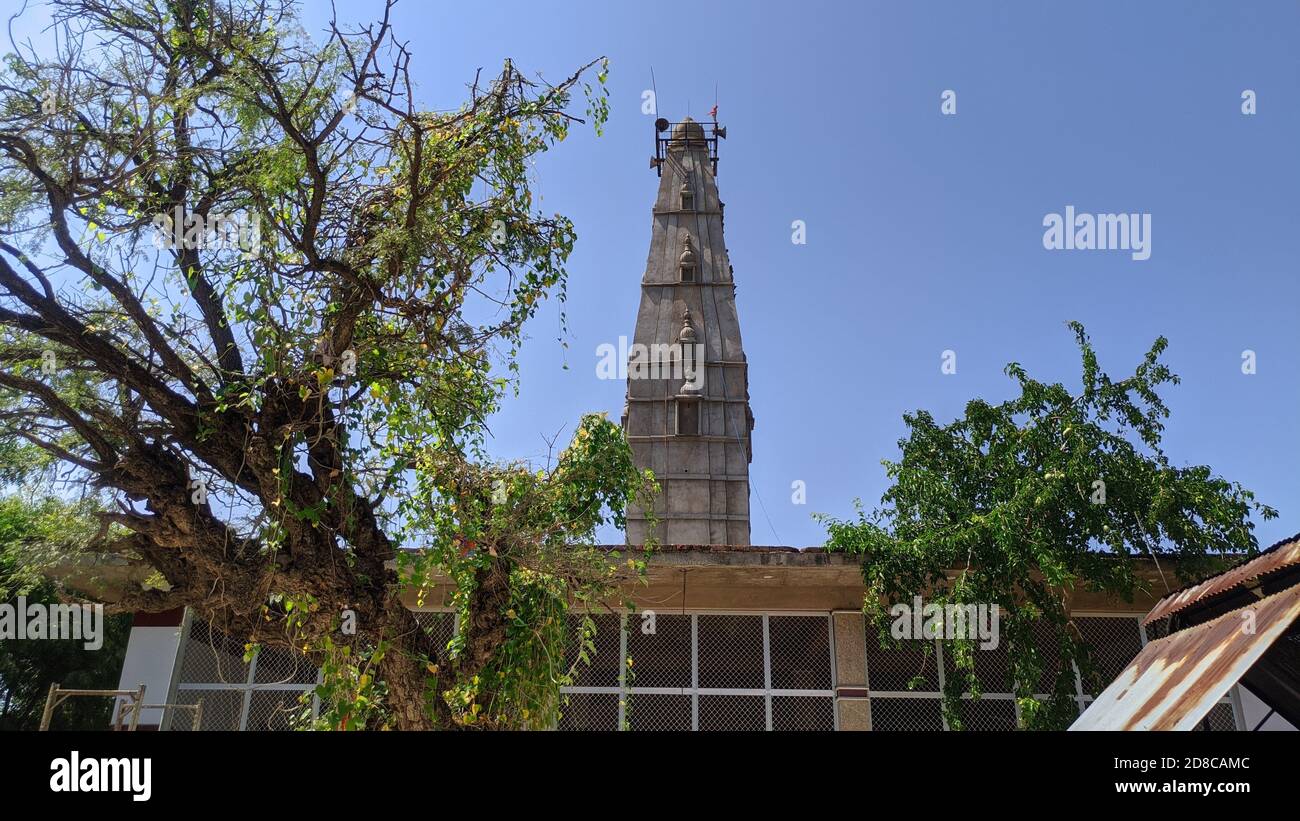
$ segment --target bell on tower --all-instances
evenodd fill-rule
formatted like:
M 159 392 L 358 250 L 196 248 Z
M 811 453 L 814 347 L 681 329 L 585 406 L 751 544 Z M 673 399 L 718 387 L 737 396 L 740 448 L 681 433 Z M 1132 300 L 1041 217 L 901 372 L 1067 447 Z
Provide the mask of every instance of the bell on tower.
M 661 177 L 653 211 L 651 240 L 633 342 L 645 350 L 669 351 L 682 367 L 648 374 L 630 369 L 624 427 L 637 467 L 653 471 L 662 491 L 656 502 L 656 537 L 663 544 L 746 545 L 750 543 L 749 488 L 752 418 L 749 406 L 747 362 L 743 349 L 735 301 L 735 283 L 723 233 L 722 210 L 716 182 L 718 126 L 705 126 L 688 118 L 678 123 L 656 121 L 656 152 L 652 164 Z M 644 543 L 650 525 L 643 511 L 633 508 L 628 511 L 627 539 L 630 544 Z

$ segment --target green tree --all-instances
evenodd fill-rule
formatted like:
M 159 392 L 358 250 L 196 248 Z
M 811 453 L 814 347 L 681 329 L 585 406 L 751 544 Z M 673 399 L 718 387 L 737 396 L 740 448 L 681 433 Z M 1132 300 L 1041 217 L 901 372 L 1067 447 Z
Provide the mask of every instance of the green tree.
M 936 605 L 998 604 L 1002 643 L 1008 647 L 1012 683 L 1026 728 L 1061 728 L 1074 719 L 1072 660 L 1091 684 L 1096 674 L 1088 647 L 1070 621 L 1067 597 L 1078 588 L 1130 599 L 1141 582 L 1134 573 L 1138 557 L 1167 557 L 1183 578 L 1198 576 L 1220 563 L 1224 555 L 1240 556 L 1258 551 L 1251 514 L 1267 519 L 1278 515 L 1240 485 L 1215 475 L 1208 466 L 1173 466 L 1160 446 L 1168 411 L 1157 390 L 1179 380 L 1159 359 L 1168 342 L 1159 337 L 1131 376 L 1114 382 L 1103 371 L 1082 325 L 1071 323 L 1082 357 L 1082 390 L 1072 394 L 1065 385 L 1040 383 L 1013 362 L 1005 370 L 1019 384 L 1020 396 L 995 405 L 976 399 L 967 404 L 963 417 L 941 426 L 925 411 L 903 417 L 910 433 L 900 441 L 901 459 L 883 463 L 892 483 L 878 508 L 868 515 L 860 504 L 854 521 L 820 517 L 828 527 L 827 549 L 859 556 L 867 589 L 863 611 L 880 629 L 881 643 L 890 642 L 888 608 L 921 595 Z M 952 727 L 963 726 L 955 705 L 962 692 L 981 693 L 974 666 L 975 641 L 944 640 L 944 654 L 957 671 L 945 679 L 944 710 Z M 1036 650 L 1032 630 L 1041 619 L 1056 637 L 1057 660 Z M 1041 672 L 1060 659 L 1051 699 L 1033 699 Z
M 104 620 L 102 645 L 96 650 L 86 650 L 83 640 L 0 640 L 0 730 L 38 730 L 49 686 L 56 681 L 66 688 L 117 689 L 131 620 L 129 615 L 116 615 Z M 74 554 L 93 538 L 96 528 L 86 505 L 46 498 L 33 503 L 15 495 L 0 498 L 0 602 L 17 605 L 21 596 L 24 603 L 53 604 L 63 600 L 57 585 L 38 572 L 48 558 Z M 107 698 L 71 698 L 55 713 L 51 729 L 107 730 L 111 720 L 112 700 Z
M 413 96 L 409 52 L 389 27 L 390 1 L 379 22 L 351 30 L 332 22 L 321 43 L 305 35 L 290 1 L 58 0 L 52 6 L 65 48 L 49 60 L 33 52 L 7 55 L 0 97 L 0 439 L 38 447 L 58 463 L 63 477 L 100 494 L 103 521 L 121 530 L 98 549 L 154 570 L 152 585 L 127 595 L 117 607 L 151 612 L 184 605 L 229 634 L 307 652 L 324 669 L 325 726 L 422 728 L 538 726 L 554 719 L 565 672 L 546 660 L 562 657 L 563 612 L 575 602 L 603 603 L 644 564 L 618 565 L 593 546 L 598 526 L 621 523 L 625 505 L 654 493 L 653 481 L 635 469 L 620 429 L 602 416 L 585 416 L 554 465 L 495 465 L 484 456 L 485 421 L 507 393 L 525 323 L 548 297 L 565 298 L 566 262 L 576 237 L 570 220 L 534 209 L 529 170 L 534 158 L 565 138 L 574 122 L 572 95 L 581 88 L 597 134 L 607 117 L 604 62 L 596 61 L 555 85 L 528 78 L 508 61 L 495 79 L 472 81 L 466 102 L 453 110 L 423 109 Z M 451 579 L 463 629 L 453 648 L 437 646 L 401 602 L 404 591 L 420 596 L 439 579 Z

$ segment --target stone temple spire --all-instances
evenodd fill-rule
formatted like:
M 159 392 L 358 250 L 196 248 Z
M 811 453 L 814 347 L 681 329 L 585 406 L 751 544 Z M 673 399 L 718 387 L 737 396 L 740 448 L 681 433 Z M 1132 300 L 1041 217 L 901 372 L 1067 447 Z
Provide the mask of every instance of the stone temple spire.
M 749 545 L 749 473 L 753 419 L 749 404 L 747 369 L 735 304 L 735 288 L 723 235 L 723 210 L 715 180 L 719 128 L 687 120 L 674 124 L 657 122 L 656 158 L 652 163 L 660 173 L 649 254 L 629 363 L 627 401 L 623 422 L 638 467 L 653 469 L 662 490 L 656 506 L 659 541 L 665 544 Z M 627 538 L 630 545 L 644 542 L 648 525 L 643 512 L 633 509 L 628 516 Z M 637 356 L 643 356 L 651 367 L 638 367 Z

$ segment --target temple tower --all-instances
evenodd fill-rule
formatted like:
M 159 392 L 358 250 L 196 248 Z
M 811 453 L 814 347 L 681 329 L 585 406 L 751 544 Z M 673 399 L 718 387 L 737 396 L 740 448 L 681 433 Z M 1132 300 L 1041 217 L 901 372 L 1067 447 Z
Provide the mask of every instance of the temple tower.
M 665 544 L 749 545 L 749 469 L 753 418 L 749 405 L 748 378 L 735 301 L 735 287 L 723 234 L 723 207 L 716 184 L 718 138 L 726 135 L 716 124 L 703 125 L 688 118 L 676 124 L 658 120 L 655 156 L 650 163 L 661 175 L 653 215 L 651 243 L 628 368 L 627 400 L 622 421 L 639 467 L 653 469 L 662 490 L 656 506 L 659 540 Z M 648 528 L 644 513 L 633 508 L 628 517 L 627 538 L 630 545 L 643 543 Z

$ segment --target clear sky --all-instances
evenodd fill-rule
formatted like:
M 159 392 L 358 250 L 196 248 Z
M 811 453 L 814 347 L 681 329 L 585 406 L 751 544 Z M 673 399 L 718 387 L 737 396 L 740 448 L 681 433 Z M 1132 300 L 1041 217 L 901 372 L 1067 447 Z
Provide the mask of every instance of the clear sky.
M 596 378 L 596 347 L 633 332 L 651 228 L 653 117 L 640 112 L 653 67 L 660 116 L 705 118 L 717 92 L 720 122 L 728 127 L 719 176 L 756 421 L 751 470 L 753 543 L 815 546 L 824 537 L 811 512 L 849 516 L 855 496 L 872 507 L 886 487 L 880 459 L 896 456 L 902 414 L 922 407 L 949 421 L 974 396 L 998 402 L 1014 393 L 1002 366 L 1016 359 L 1036 378 L 1078 385 L 1079 361 L 1066 321 L 1083 321 L 1111 375 L 1126 376 L 1158 334 L 1170 339 L 1166 360 L 1184 380 L 1164 395 L 1172 411 L 1165 447 L 1175 464 L 1205 464 L 1254 490 L 1283 514 L 1256 531 L 1263 545 L 1300 530 L 1300 351 L 1297 193 L 1300 189 L 1300 3 L 1097 0 L 1087 3 L 999 2 L 545 2 L 505 0 L 467 4 L 405 0 L 396 11 L 397 32 L 410 43 L 423 104 L 454 109 L 477 68 L 492 72 L 506 58 L 556 81 L 595 56 L 611 58 L 612 121 L 601 139 L 582 128 L 536 166 L 541 208 L 573 217 L 580 237 L 571 264 L 568 349 L 557 343 L 558 313 L 553 302 L 536 320 L 523 355 L 521 393 L 492 419 L 494 453 L 505 459 L 544 455 L 543 435 L 566 439 L 585 410 L 621 414 L 626 384 Z M 1151 257 L 1139 262 L 1123 251 L 1047 251 L 1042 218 L 1069 205 L 1081 212 L 1138 212 L 1152 215 Z M 339 0 L 342 20 L 372 21 L 383 7 L 379 0 Z M 328 3 L 308 0 L 307 29 L 317 33 L 330 12 Z M 807 245 L 791 244 L 791 222 L 807 224 Z M 940 113 L 942 91 L 958 95 L 955 116 Z M 1245 88 L 1257 94 L 1257 115 L 1240 112 Z M 807 505 L 792 504 L 791 483 L 806 482 Z M 1242 374 L 1242 351 L 1256 352 L 1257 374 Z M 957 373 L 940 373 L 945 349 L 957 353 Z
M 522 360 L 521 395 L 492 420 L 495 452 L 505 459 L 544 454 L 543 437 L 564 428 L 563 441 L 587 409 L 621 413 L 626 385 L 595 378 L 596 346 L 632 332 L 648 248 L 656 177 L 649 168 L 654 118 L 640 112 L 653 67 L 660 116 L 705 118 L 715 96 L 730 137 L 721 145 L 720 177 L 754 412 L 751 537 L 755 544 L 815 545 L 824 537 L 811 512 L 849 515 L 855 496 L 874 506 L 886 486 L 880 459 L 896 455 L 904 412 L 924 407 L 947 421 L 976 395 L 996 402 L 1014 394 L 1003 365 L 1020 360 L 1036 378 L 1078 385 L 1079 360 L 1065 321 L 1082 320 L 1112 375 L 1126 376 L 1158 334 L 1170 338 L 1167 360 L 1184 382 L 1168 390 L 1167 452 L 1176 464 L 1205 464 L 1254 490 L 1283 514 L 1257 531 L 1263 545 L 1300 530 L 1300 265 L 1296 253 L 1300 175 L 1300 2 L 1095 2 L 803 3 L 663 2 L 542 3 L 498 0 L 477 5 L 404 2 L 395 19 L 416 57 L 414 70 L 430 106 L 453 107 L 476 68 L 495 69 L 505 56 L 554 80 L 598 54 L 610 57 L 612 119 L 604 138 L 582 129 L 537 165 L 542 207 L 572 216 L 580 236 L 571 267 L 568 350 L 558 344 L 555 306 L 539 316 Z M 1151 257 L 1139 262 L 1123 251 L 1047 251 L 1042 218 L 1069 205 L 1081 212 L 1151 213 Z M 367 0 L 339 4 L 342 18 L 366 19 L 380 4 Z M 956 91 L 957 115 L 941 114 L 941 93 Z M 791 222 L 807 224 L 807 245 L 791 244 Z M 941 374 L 942 351 L 957 353 L 957 374 Z M 1245 88 L 1257 93 L 1257 114 L 1240 112 Z M 1257 373 L 1242 374 L 1242 351 L 1256 351 Z M 791 503 L 794 480 L 806 482 L 807 505 Z M 307 19 L 324 19 L 323 3 Z

